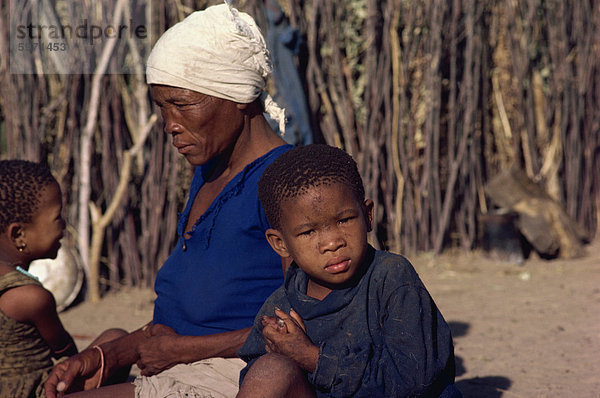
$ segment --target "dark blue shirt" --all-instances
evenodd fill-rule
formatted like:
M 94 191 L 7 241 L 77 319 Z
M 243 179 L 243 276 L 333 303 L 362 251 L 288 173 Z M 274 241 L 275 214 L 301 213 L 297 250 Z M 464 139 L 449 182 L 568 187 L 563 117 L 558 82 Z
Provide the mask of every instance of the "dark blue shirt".
M 240 357 L 250 364 L 241 373 L 241 381 L 252 361 L 265 353 L 261 319 L 262 315 L 273 316 L 276 306 L 286 312 L 293 308 L 303 319 L 308 336 L 319 349 L 317 368 L 309 377 L 309 381 L 315 388 L 317 397 L 462 397 L 454 385 L 454 354 L 450 329 L 412 266 L 404 257 L 370 248 L 362 267 L 364 274 L 354 286 L 333 291 L 320 301 L 306 295 L 308 276 L 293 263 L 287 271 L 284 285 L 271 295 L 260 310 L 251 333 L 239 353 Z
M 179 238 L 176 246 L 157 274 L 155 288 L 157 296 L 154 309 L 154 323 L 160 323 L 171 327 L 181 335 L 203 335 L 236 330 L 251 326 L 255 315 L 265 300 L 282 282 L 281 259 L 268 244 L 264 234 L 269 226 L 257 195 L 257 183 L 264 170 L 276 157 L 290 149 L 292 145 L 285 145 L 276 148 L 248 165 L 230 181 L 201 217 L 196 221 L 190 233 L 183 234 L 193 201 L 204 182 L 203 173 L 210 165 L 201 166 L 196 169 L 190 190 L 189 198 L 184 211 L 180 216 L 177 229 Z

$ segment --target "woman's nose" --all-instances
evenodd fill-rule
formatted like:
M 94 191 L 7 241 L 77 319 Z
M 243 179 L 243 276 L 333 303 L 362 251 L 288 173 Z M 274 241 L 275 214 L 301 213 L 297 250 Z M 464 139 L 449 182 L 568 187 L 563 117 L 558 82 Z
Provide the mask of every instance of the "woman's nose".
M 172 111 L 162 110 L 161 113 L 163 120 L 164 125 L 163 129 L 165 133 L 172 135 L 182 131 L 182 126 L 178 123 L 176 118 Z

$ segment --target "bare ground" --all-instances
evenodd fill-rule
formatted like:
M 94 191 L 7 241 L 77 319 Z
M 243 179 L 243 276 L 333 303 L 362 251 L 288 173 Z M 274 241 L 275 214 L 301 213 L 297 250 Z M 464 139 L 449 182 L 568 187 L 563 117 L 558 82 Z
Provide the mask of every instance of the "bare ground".
M 600 397 L 600 241 L 587 246 L 587 255 L 581 259 L 548 261 L 537 258 L 528 259 L 522 266 L 493 260 L 478 252 L 466 253 L 448 253 L 435 257 L 425 254 L 410 258 L 453 331 L 457 361 L 457 385 L 466 397 L 524 397 Z M 149 290 L 124 289 L 103 298 L 100 303 L 82 302 L 60 313 L 65 326 L 74 336 L 79 347 L 85 347 L 100 331 L 110 327 L 119 327 L 131 331 L 148 322 L 152 316 L 153 292 Z

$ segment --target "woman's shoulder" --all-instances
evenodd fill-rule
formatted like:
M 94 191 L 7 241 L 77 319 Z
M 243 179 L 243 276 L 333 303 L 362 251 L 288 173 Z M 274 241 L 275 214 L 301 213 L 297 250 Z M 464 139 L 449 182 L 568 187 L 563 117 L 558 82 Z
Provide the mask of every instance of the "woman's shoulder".
M 246 166 L 247 172 L 254 172 L 259 178 L 265 168 L 271 164 L 277 157 L 293 148 L 294 146 L 290 144 L 284 144 L 271 149 L 263 155 L 256 159 Z

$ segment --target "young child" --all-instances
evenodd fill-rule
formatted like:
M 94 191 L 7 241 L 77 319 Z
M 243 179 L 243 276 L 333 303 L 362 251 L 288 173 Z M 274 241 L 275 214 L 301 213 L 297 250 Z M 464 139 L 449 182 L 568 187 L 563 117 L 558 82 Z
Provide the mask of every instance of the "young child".
M 65 330 L 57 314 L 54 296 L 27 272 L 31 261 L 43 258 L 55 258 L 59 249 L 65 223 L 61 215 L 62 205 L 60 188 L 48 169 L 36 163 L 19 160 L 0 161 L 0 396 L 22 397 L 43 396 L 42 385 L 54 363 L 50 359 L 77 353 L 77 349 L 70 334 Z
M 21 160 L 2 160 L 0 164 L 0 397 L 44 397 L 43 384 L 53 366 L 53 360 L 76 354 L 77 348 L 70 334 L 64 329 L 56 310 L 56 303 L 52 293 L 45 289 L 27 270 L 33 260 L 45 258 L 56 258 L 65 226 L 62 216 L 61 188 L 48 169 L 37 163 Z M 126 333 L 118 329 L 108 329 L 93 344 L 112 339 Z
M 310 145 L 296 148 L 282 155 L 265 170 L 259 183 L 259 197 L 271 227 L 265 234 L 271 246 L 281 257 L 295 260 L 287 271 L 284 284 L 268 298 L 256 318 L 254 326 L 238 355 L 249 364 L 241 372 L 239 397 L 267 396 L 368 397 L 462 397 L 454 385 L 454 355 L 450 329 L 411 264 L 402 256 L 374 249 L 367 243 L 367 234 L 372 228 L 373 202 L 365 197 L 363 184 L 354 160 L 342 150 L 324 145 Z

